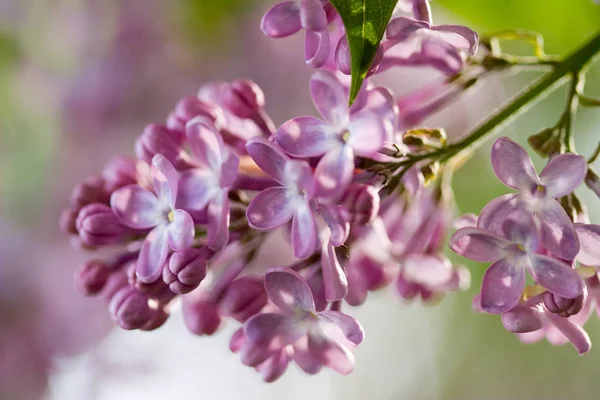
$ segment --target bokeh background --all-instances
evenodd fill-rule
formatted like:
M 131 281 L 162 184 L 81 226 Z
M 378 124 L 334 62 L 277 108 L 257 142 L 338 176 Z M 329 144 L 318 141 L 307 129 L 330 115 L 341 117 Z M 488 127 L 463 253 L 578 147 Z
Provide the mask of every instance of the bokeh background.
M 267 95 L 267 107 L 277 124 L 300 114 L 313 113 L 306 84 L 311 71 L 302 62 L 302 35 L 280 40 L 266 39 L 257 26 L 272 0 L 0 0 L 0 400 L 185 399 L 357 399 L 598 399 L 600 354 L 597 348 L 582 358 L 568 345 L 557 349 L 544 342 L 525 346 L 502 328 L 499 318 L 472 313 L 471 298 L 478 290 L 484 266 L 470 263 L 473 280 L 472 290 L 447 298 L 435 308 L 401 302 L 390 290 L 372 295 L 366 305 L 349 311 L 363 323 L 368 337 L 356 353 L 357 367 L 353 374 L 345 378 L 326 371 L 315 377 L 303 376 L 294 366 L 275 384 L 265 385 L 253 370 L 242 366 L 226 347 L 232 327 L 226 327 L 213 338 L 198 338 L 187 332 L 177 312 L 158 332 L 146 333 L 114 330 L 104 303 L 79 296 L 73 289 L 72 272 L 89 255 L 71 248 L 56 226 L 59 212 L 67 203 L 72 185 L 95 172 L 113 155 L 132 152 L 135 139 L 146 123 L 163 120 L 178 99 L 196 92 L 201 83 L 247 77 L 259 83 Z M 589 0 L 435 0 L 433 7 L 436 21 L 467 24 L 482 33 L 514 28 L 534 29 L 544 35 L 548 53 L 567 54 L 600 29 L 600 7 Z M 490 78 L 426 124 L 444 127 L 452 137 L 458 137 L 541 72 L 524 71 L 518 74 Z M 489 144 L 483 147 L 457 174 L 454 185 L 459 212 L 478 212 L 491 198 L 506 192 L 493 176 L 488 160 Z M 501 132 L 525 144 L 527 136 L 555 123 L 562 110 L 566 91 L 560 89 L 537 104 Z M 600 110 L 582 110 L 577 117 L 576 142 L 583 155 L 589 155 L 600 136 Z M 390 73 L 382 79 L 402 94 L 436 77 L 428 72 L 407 70 Z M 600 223 L 600 201 L 583 188 L 580 196 L 587 202 L 592 220 Z M 600 65 L 589 71 L 587 93 L 600 97 Z M 600 341 L 600 324 L 594 315 L 586 327 L 594 341 Z

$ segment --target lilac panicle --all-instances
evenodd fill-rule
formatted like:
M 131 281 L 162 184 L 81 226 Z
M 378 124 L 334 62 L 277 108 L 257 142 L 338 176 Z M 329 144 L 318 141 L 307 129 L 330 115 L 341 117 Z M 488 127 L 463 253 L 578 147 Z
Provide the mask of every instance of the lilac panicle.
M 482 211 L 478 220 L 478 226 L 495 231 L 502 230 L 502 223 L 506 216 L 516 209 L 524 209 L 533 214 L 541 224 L 541 237 L 543 245 L 550 251 L 558 257 L 569 260 L 573 260 L 579 251 L 579 242 L 572 222 L 565 211 L 556 199 L 572 193 L 583 181 L 587 168 L 587 163 L 583 157 L 572 154 L 561 154 L 552 158 L 539 176 L 538 176 L 526 151 L 516 143 L 505 137 L 496 140 L 492 150 L 492 164 L 495 174 L 505 185 L 519 191 L 517 194 L 511 194 L 499 197 L 488 204 Z
M 299 274 L 288 268 L 273 268 L 265 276 L 265 288 L 269 299 L 276 308 L 277 312 L 257 314 L 246 322 L 244 329 L 245 343 L 242 356 L 246 358 L 246 365 L 257 366 L 287 346 L 294 346 L 295 351 L 303 348 L 306 342 L 306 353 L 320 364 L 342 374 L 347 374 L 353 371 L 354 359 L 348 348 L 361 344 L 364 337 L 364 332 L 356 320 L 338 311 L 326 311 L 316 312 L 313 297 L 309 287 Z M 295 358 L 296 363 L 302 364 L 299 360 Z
M 322 156 L 316 168 L 315 175 L 316 188 L 318 196 L 335 198 L 341 195 L 351 182 L 354 170 L 354 155 L 372 156 L 391 135 L 391 124 L 372 111 L 364 110 L 352 115 L 348 110 L 346 93 L 344 87 L 333 75 L 321 71 L 312 76 L 310 86 L 313 102 L 325 120 L 309 117 L 298 117 L 284 123 L 275 134 L 278 144 L 289 154 L 295 157 L 309 157 Z
M 536 282 L 556 295 L 569 298 L 574 298 L 583 294 L 583 282 L 575 270 L 563 262 L 549 256 L 538 254 L 539 246 L 539 236 L 536 223 L 529 214 L 523 212 L 510 215 L 502 226 L 503 236 L 480 227 L 468 227 L 459 229 L 453 236 L 450 244 L 452 249 L 459 254 L 474 261 L 492 263 L 484 275 L 481 294 L 481 305 L 484 311 L 495 314 L 501 314 L 511 309 L 517 305 L 525 287 L 525 271 L 528 270 Z
M 177 194 L 177 186 L 178 174 L 170 162 L 163 156 L 159 154 L 152 159 L 152 173 L 154 189 L 154 193 L 135 185 L 126 186 L 114 192 L 111 197 L 111 208 L 121 223 L 134 229 L 152 229 L 142 244 L 136 268 L 137 277 L 143 282 L 151 283 L 157 280 L 161 275 L 163 266 L 168 256 L 169 248 L 175 251 L 181 251 L 191 247 L 194 236 L 194 224 L 192 218 L 185 210 L 175 209 Z

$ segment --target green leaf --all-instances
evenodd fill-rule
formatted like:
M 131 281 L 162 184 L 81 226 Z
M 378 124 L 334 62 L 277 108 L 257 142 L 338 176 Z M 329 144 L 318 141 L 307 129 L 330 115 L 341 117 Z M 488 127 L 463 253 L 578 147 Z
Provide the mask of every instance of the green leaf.
M 377 49 L 382 39 L 396 4 L 398 0 L 330 0 L 340 14 L 346 30 L 352 59 L 351 68 L 352 77 L 349 100 L 351 105 L 359 92 L 363 82 L 369 70 Z

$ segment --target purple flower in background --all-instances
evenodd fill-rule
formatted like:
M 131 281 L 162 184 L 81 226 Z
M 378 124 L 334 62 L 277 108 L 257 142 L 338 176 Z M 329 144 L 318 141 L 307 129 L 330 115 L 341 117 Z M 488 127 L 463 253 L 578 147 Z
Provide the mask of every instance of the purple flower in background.
M 384 142 L 390 135 L 391 125 L 374 112 L 367 110 L 351 114 L 348 109 L 347 98 L 344 87 L 333 75 L 325 72 L 319 72 L 313 75 L 310 85 L 311 93 L 314 104 L 325 120 L 309 116 L 295 118 L 283 124 L 275 135 L 277 141 L 288 154 L 297 157 L 308 157 L 323 156 L 316 167 L 315 178 L 317 194 L 321 197 L 336 197 L 343 193 L 351 181 L 354 169 L 354 154 L 369 156 L 381 148 Z
M 576 223 L 575 228 L 580 244 L 580 250 L 576 258 L 581 264 L 592 267 L 600 267 L 600 225 Z
M 110 200 L 111 208 L 120 221 L 131 228 L 143 230 L 153 228 L 148 235 L 142 245 L 136 268 L 136 275 L 142 282 L 151 283 L 159 278 L 170 248 L 175 251 L 181 251 L 191 247 L 194 236 L 194 224 L 192 218 L 185 210 L 175 209 L 178 185 L 178 174 L 172 164 L 161 154 L 157 154 L 152 161 L 152 175 L 155 194 L 136 185 L 129 185 L 115 191 L 112 195 Z
M 485 312 L 497 314 L 504 313 L 517 305 L 525 287 L 525 270 L 529 271 L 535 281 L 543 287 L 557 295 L 568 298 L 575 298 L 583 293 L 583 282 L 575 270 L 563 262 L 549 256 L 538 254 L 539 246 L 539 239 L 536 225 L 532 217 L 525 213 L 516 213 L 506 219 L 502 227 L 504 237 L 483 228 L 469 227 L 459 229 L 453 236 L 451 240 L 451 248 L 460 255 L 478 262 L 493 262 L 483 277 L 481 296 L 481 307 Z
M 314 186 L 311 168 L 306 162 L 291 159 L 276 145 L 262 138 L 256 138 L 249 140 L 246 147 L 249 154 L 260 168 L 281 185 L 263 190 L 252 200 L 247 209 L 246 216 L 251 227 L 258 230 L 272 230 L 292 220 L 292 242 L 294 254 L 297 258 L 305 258 L 311 255 L 316 249 L 318 238 L 318 233 L 314 213 L 314 202 L 313 198 Z
M 188 122 L 186 130 L 191 149 L 199 168 L 190 169 L 182 173 L 179 183 L 180 189 L 177 206 L 188 210 L 200 210 L 207 207 L 208 215 L 208 246 L 215 251 L 221 250 L 227 243 L 229 239 L 229 189 L 237 176 L 239 164 L 239 157 L 224 144 L 221 136 L 212 125 L 211 122 L 202 117 L 198 117 Z
M 530 158 L 525 149 L 508 138 L 504 137 L 496 141 L 492 150 L 492 166 L 497 177 L 508 187 L 518 190 L 519 193 L 505 195 L 491 201 L 482 211 L 478 220 L 478 226 L 497 232 L 501 231 L 504 218 L 516 209 L 523 208 L 534 215 L 541 224 L 542 241 L 544 246 L 555 255 L 561 258 L 569 260 L 574 259 L 579 250 L 579 243 L 573 223 L 565 211 L 556 199 L 572 193 L 583 181 L 587 168 L 586 160 L 582 157 L 574 154 L 563 154 L 553 157 L 538 177 Z
M 467 27 L 458 25 L 440 25 L 436 26 L 427 21 L 404 17 L 398 17 L 389 22 L 386 32 L 387 41 L 384 45 L 386 53 L 393 47 L 399 45 L 394 56 L 399 58 L 412 65 L 429 65 L 448 75 L 456 74 L 464 67 L 465 55 L 472 55 L 476 53 L 479 41 L 477 33 Z
M 274 305 L 278 312 L 258 314 L 247 321 L 244 327 L 244 334 L 247 340 L 246 352 L 251 352 L 254 360 L 251 364 L 258 365 L 285 346 L 292 345 L 306 339 L 308 354 L 325 366 L 343 374 L 349 374 L 354 369 L 354 357 L 347 347 L 359 345 L 364 337 L 364 331 L 356 319 L 337 311 L 326 311 L 316 312 L 313 296 L 309 287 L 299 274 L 288 268 L 273 268 L 265 276 L 265 287 L 269 299 Z

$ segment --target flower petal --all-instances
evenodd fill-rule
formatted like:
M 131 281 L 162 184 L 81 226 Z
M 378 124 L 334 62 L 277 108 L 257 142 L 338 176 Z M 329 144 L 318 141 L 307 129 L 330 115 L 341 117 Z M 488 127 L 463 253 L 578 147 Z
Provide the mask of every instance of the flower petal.
M 335 341 L 323 336 L 315 335 L 308 335 L 308 348 L 311 354 L 316 358 L 320 360 L 323 365 L 343 375 L 347 375 L 353 371 L 355 359 L 353 354 L 344 346 Z
M 264 382 L 270 383 L 275 381 L 281 377 L 285 372 L 291 360 L 291 350 L 288 350 L 288 348 L 282 348 L 262 363 L 255 367 L 257 372 L 259 372 Z
M 286 164 L 290 159 L 279 146 L 261 137 L 256 137 L 249 140 L 246 145 L 246 149 L 256 164 L 266 173 L 278 182 L 285 185 L 285 181 L 283 172 Z
M 550 160 L 540 175 L 540 179 L 546 190 L 547 195 L 556 198 L 562 197 L 573 192 L 578 187 L 583 183 L 587 170 L 587 163 L 584 157 L 573 154 L 562 154 L 554 157 Z
M 346 221 L 345 221 L 341 212 L 341 207 L 337 205 L 327 204 L 319 205 L 318 213 L 320 214 L 330 230 L 331 235 L 329 240 L 333 246 L 338 247 L 344 244 L 348 237 L 350 232 L 350 224 Z
M 319 0 L 300 0 L 300 18 L 302 27 L 308 30 L 318 32 L 326 30 L 328 25 L 326 13 L 323 8 L 323 3 Z
M 576 271 L 567 264 L 551 257 L 536 254 L 530 257 L 529 271 L 536 282 L 551 292 L 560 296 L 568 298 L 575 298 L 583 293 L 584 284 L 582 279 Z
M 136 185 L 129 185 L 115 191 L 111 196 L 110 202 L 113 212 L 120 222 L 129 227 L 136 229 L 148 229 L 160 224 L 163 220 L 157 197 L 151 192 Z
M 291 232 L 294 256 L 299 259 L 303 259 L 308 257 L 313 254 L 317 246 L 318 232 L 314 216 L 310 206 L 307 201 L 298 201 L 295 207 L 292 220 L 292 234 Z
M 525 270 L 513 260 L 501 259 L 490 266 L 485 273 L 483 278 L 481 292 L 481 306 L 484 311 L 493 314 L 500 314 L 508 311 L 517 305 L 525 286 Z
M 308 347 L 308 339 L 305 335 L 297 341 L 294 345 L 294 352 L 293 359 L 295 362 L 305 373 L 313 375 L 317 373 L 322 369 L 322 365 L 319 359 L 315 357 L 309 352 Z
M 429 29 L 430 25 L 424 21 L 419 21 L 415 19 L 407 17 L 400 17 L 392 19 L 389 23 L 386 31 L 386 35 L 387 39 L 393 39 L 391 40 L 401 41 L 405 40 L 418 30 L 423 29 Z
M 509 311 L 502 314 L 502 322 L 505 329 L 514 333 L 526 333 L 535 331 L 542 328 L 542 318 L 540 309 L 523 304 L 519 304 Z
M 169 224 L 168 231 L 168 243 L 172 250 L 177 251 L 182 251 L 192 246 L 195 233 L 195 229 L 194 222 L 190 214 L 183 210 L 179 209 L 174 211 L 174 220 Z
M 440 71 L 448 75 L 457 74 L 464 66 L 465 61 L 462 54 L 457 48 L 438 38 L 428 38 L 423 40 L 421 46 L 421 52 L 410 57 L 410 59 L 416 62 L 422 62 L 430 65 Z
M 288 313 L 292 315 L 299 310 L 314 312 L 315 306 L 313 296 L 310 288 L 304 279 L 298 273 L 286 267 L 280 268 L 272 268 L 265 274 L 264 281 L 265 289 L 270 301 L 284 313 Z
M 334 127 L 340 129 L 346 127 L 349 122 L 348 101 L 348 97 L 345 92 L 344 87 L 335 76 L 328 72 L 320 71 L 312 75 L 310 82 L 310 90 L 314 105 L 320 113 L 324 119 Z
M 305 61 L 308 66 L 312 68 L 320 68 L 325 64 L 329 56 L 330 50 L 330 39 L 328 31 L 317 32 L 309 30 L 306 30 L 305 41 Z
M 354 151 L 349 145 L 343 145 L 326 153 L 319 162 L 316 168 L 314 177 L 315 181 L 316 193 L 317 197 L 330 198 L 336 198 L 344 192 L 351 181 L 354 169 Z
M 504 249 L 509 243 L 506 239 L 486 229 L 472 227 L 460 228 L 455 232 L 450 241 L 450 246 L 452 250 L 461 255 L 472 260 L 480 262 L 495 262 L 504 256 Z
M 531 214 L 521 210 L 519 210 L 507 216 L 507 217 L 502 225 L 502 229 L 504 236 L 514 243 L 522 245 L 526 251 L 537 252 L 539 245 L 539 240 L 538 225 Z
M 330 323 L 332 322 L 340 328 L 347 340 L 348 340 L 358 346 L 364 339 L 365 334 L 363 328 L 357 320 L 350 316 L 338 311 L 333 311 L 327 310 L 319 313 L 318 315 L 320 319 Z
M 201 164 L 218 174 L 220 170 L 223 157 L 224 145 L 220 133 L 216 131 L 211 121 L 204 117 L 200 116 L 189 121 L 186 126 L 186 135 L 190 145 L 193 154 Z
M 508 215 L 509 215 L 519 209 L 518 194 L 508 194 L 499 197 L 489 202 L 482 210 L 477 220 L 477 226 L 480 228 L 486 229 L 498 234 L 503 234 L 502 226 Z
M 219 183 L 220 187 L 224 189 L 231 187 L 236 178 L 237 178 L 239 165 L 240 161 L 238 156 L 234 152 L 230 150 L 225 148 L 223 156 L 223 162 L 220 168 L 220 172 Z
M 584 224 L 577 223 L 575 227 L 580 243 L 580 251 L 577 256 L 577 260 L 583 264 L 589 266 L 600 266 L 600 225 Z
M 294 215 L 295 207 L 293 195 L 285 188 L 281 187 L 272 187 L 261 191 L 250 203 L 247 209 L 246 214 L 249 224 L 253 229 L 262 230 L 268 230 L 276 228 L 290 221 Z
M 295 320 L 281 314 L 271 313 L 261 313 L 253 316 L 248 320 L 244 326 L 244 334 L 249 344 L 258 345 L 274 350 L 286 345 L 293 344 L 307 332 L 298 325 Z
M 279 38 L 288 36 L 298 32 L 301 28 L 300 9 L 296 1 L 287 1 L 278 4 L 271 8 L 263 17 L 261 23 L 261 29 L 265 35 L 275 38 Z
M 177 172 L 169 160 L 161 154 L 156 154 L 152 160 L 152 167 L 151 171 L 154 189 L 156 193 L 159 203 L 167 205 L 174 209 L 178 186 L 178 176 Z
M 210 202 L 207 209 L 208 213 L 208 224 L 207 246 L 212 250 L 216 252 L 222 250 L 227 244 L 229 240 L 229 217 L 230 219 L 228 193 L 225 189 L 222 193 Z
M 375 113 L 371 111 L 362 111 L 352 116 L 348 130 L 350 134 L 346 143 L 353 148 L 357 154 L 367 156 L 371 155 L 382 147 L 383 143 L 388 140 L 391 135 L 392 126 Z
M 321 155 L 332 149 L 341 146 L 341 141 L 337 132 L 327 123 L 314 117 L 307 116 L 295 118 L 284 123 L 275 134 L 276 139 L 278 144 L 289 154 L 296 157 L 312 157 Z
M 552 313 L 547 313 L 548 317 L 554 326 L 564 334 L 572 344 L 580 355 L 587 353 L 591 348 L 591 341 L 586 331 L 580 326 L 572 322 L 568 318 L 564 318 Z
M 430 28 L 435 31 L 442 32 L 448 32 L 454 34 L 459 35 L 461 40 L 457 41 L 452 38 L 448 38 L 447 40 L 449 43 L 462 48 L 466 51 L 471 55 L 475 54 L 477 50 L 479 42 L 479 37 L 477 33 L 469 28 L 465 26 L 459 25 L 438 25 Z M 466 41 L 467 46 L 462 45 L 463 40 Z M 446 35 L 444 37 L 446 40 Z
M 348 292 L 348 283 L 346 275 L 339 262 L 335 253 L 335 247 L 326 240 L 323 245 L 321 256 L 321 266 L 326 299 L 328 301 L 335 301 L 343 299 Z
M 177 198 L 176 207 L 188 210 L 200 210 L 206 207 L 209 201 L 215 197 L 221 190 L 218 183 L 218 178 L 211 170 L 199 168 L 195 168 L 182 172 L 179 182 L 179 190 Z
M 293 160 L 287 162 L 284 169 L 284 186 L 292 190 L 297 190 L 304 193 L 304 198 L 312 198 L 314 194 L 314 182 L 312 170 L 307 161 Z
M 434 290 L 450 281 L 453 276 L 453 270 L 449 260 L 444 257 L 440 256 L 425 254 L 409 254 L 402 263 L 402 272 L 403 277 L 406 281 L 424 286 L 430 290 Z
M 336 65 L 339 71 L 346 75 L 351 75 L 351 58 L 348 40 L 346 35 L 343 35 L 339 41 L 336 47 L 335 52 L 335 57 Z
M 517 143 L 506 137 L 503 137 L 496 140 L 493 146 L 491 154 L 491 160 L 493 169 L 497 177 L 507 186 L 517 190 L 521 190 L 532 185 L 537 185 L 539 181 L 534 167 L 526 150 Z
M 578 254 L 580 247 L 576 231 L 573 223 L 561 205 L 555 199 L 545 199 L 541 208 L 536 211 L 536 214 L 539 218 L 541 222 L 542 236 L 542 242 L 545 247 L 555 255 L 566 260 L 573 260 Z
M 153 283 L 161 276 L 163 267 L 168 255 L 169 250 L 167 225 L 159 225 L 150 232 L 141 246 L 139 255 L 136 266 L 136 273 L 137 277 L 141 282 L 148 283 Z

